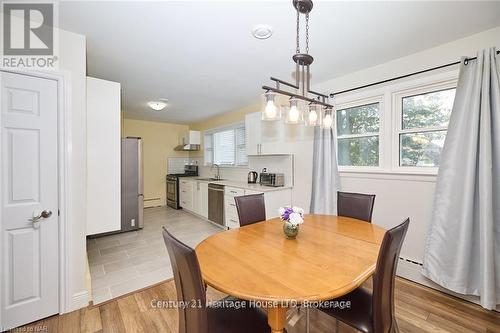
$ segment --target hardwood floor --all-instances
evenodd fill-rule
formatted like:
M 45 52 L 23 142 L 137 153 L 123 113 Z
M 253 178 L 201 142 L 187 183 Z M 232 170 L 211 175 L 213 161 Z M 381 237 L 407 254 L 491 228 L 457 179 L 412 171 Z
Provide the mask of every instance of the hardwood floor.
M 177 332 L 177 313 L 175 309 L 161 309 L 155 308 L 151 305 L 153 300 L 175 300 L 175 284 L 171 280 L 101 304 L 58 316 L 54 316 L 14 330 L 13 332 L 95 333 L 100 332 L 106 333 L 165 332 Z M 411 282 L 407 280 L 398 278 L 396 284 L 396 315 L 401 333 L 440 332 L 478 332 L 489 333 L 500 332 L 500 313 L 485 310 L 476 305 Z M 319 311 L 312 310 L 310 317 L 310 333 L 335 332 L 336 321 Z M 286 330 L 290 333 L 305 332 L 305 316 L 292 309 L 289 313 L 289 324 Z M 221 299 L 224 295 L 208 287 L 208 298 L 212 300 Z M 339 322 L 339 333 L 357 332 Z M 366 287 L 370 288 L 370 283 L 366 283 Z

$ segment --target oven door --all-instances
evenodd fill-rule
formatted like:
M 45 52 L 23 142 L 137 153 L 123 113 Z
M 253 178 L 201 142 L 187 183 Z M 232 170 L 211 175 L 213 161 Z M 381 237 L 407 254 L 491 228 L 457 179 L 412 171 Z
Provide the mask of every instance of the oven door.
M 167 205 L 173 208 L 177 208 L 178 201 L 177 180 L 168 180 L 167 178 L 166 185 L 166 193 Z

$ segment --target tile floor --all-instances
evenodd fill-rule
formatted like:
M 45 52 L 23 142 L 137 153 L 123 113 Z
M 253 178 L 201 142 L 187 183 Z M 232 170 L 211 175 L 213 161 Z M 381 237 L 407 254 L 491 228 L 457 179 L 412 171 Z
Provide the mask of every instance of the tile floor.
M 92 290 L 94 305 L 127 293 L 143 288 L 172 277 L 172 272 L 167 252 L 163 240 L 161 230 L 164 225 L 180 240 L 193 247 L 207 237 L 223 230 L 219 227 L 181 210 L 175 210 L 168 207 L 146 208 L 144 214 L 144 226 L 142 230 L 100 237 L 87 240 L 87 250 L 92 280 Z

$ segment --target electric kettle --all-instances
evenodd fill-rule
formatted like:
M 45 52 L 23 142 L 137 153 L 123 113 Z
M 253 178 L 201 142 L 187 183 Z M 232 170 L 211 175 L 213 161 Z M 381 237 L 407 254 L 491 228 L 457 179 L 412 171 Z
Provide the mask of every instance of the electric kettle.
M 248 174 L 248 183 L 256 183 L 258 178 L 258 176 L 257 172 L 253 171 L 250 171 Z

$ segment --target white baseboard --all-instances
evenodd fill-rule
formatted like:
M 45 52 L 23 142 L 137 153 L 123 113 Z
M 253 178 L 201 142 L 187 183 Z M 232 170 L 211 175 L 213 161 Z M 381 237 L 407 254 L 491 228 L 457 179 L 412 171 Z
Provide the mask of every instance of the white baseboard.
M 83 308 L 88 306 L 89 304 L 89 294 L 87 290 L 86 290 L 74 294 L 72 297 L 70 306 L 68 310 L 68 312 L 69 312 Z
M 421 269 L 421 265 L 401 259 L 400 259 L 398 264 L 397 271 L 397 275 L 404 278 L 428 287 L 453 296 L 457 297 L 476 304 L 480 304 L 479 297 L 471 295 L 465 295 L 456 293 L 450 290 L 444 288 L 434 282 L 421 274 L 420 269 Z M 500 312 L 500 306 L 497 306 L 496 311 Z

